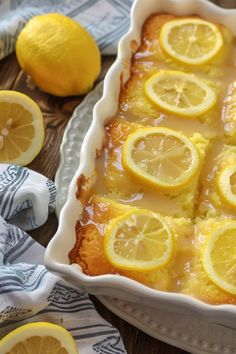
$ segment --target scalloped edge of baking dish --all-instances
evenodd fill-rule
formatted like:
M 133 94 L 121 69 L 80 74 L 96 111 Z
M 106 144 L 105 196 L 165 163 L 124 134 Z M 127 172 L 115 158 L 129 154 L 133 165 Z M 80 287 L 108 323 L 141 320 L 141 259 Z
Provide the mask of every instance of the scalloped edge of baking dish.
M 50 242 L 45 252 L 45 265 L 52 272 L 58 275 L 73 286 L 95 295 L 105 295 L 126 300 L 145 304 L 154 308 L 165 308 L 181 314 L 196 314 L 211 322 L 236 328 L 236 305 L 210 305 L 192 297 L 178 293 L 171 293 L 155 290 L 126 277 L 109 274 L 97 276 L 89 276 L 84 274 L 79 265 L 69 264 L 68 254 L 75 242 L 75 226 L 82 210 L 82 205 L 76 197 L 78 186 L 78 177 L 83 175 L 89 181 L 87 187 L 93 182 L 96 154 L 97 150 L 101 149 L 104 132 L 104 125 L 107 119 L 117 112 L 120 88 L 122 84 L 126 82 L 130 75 L 130 64 L 132 55 L 139 45 L 141 40 L 141 32 L 142 26 L 148 16 L 154 13 L 167 13 L 185 16 L 194 14 L 211 21 L 219 22 L 231 29 L 236 37 L 236 10 L 223 9 L 206 0 L 135 0 L 131 10 L 131 22 L 129 30 L 119 41 L 117 58 L 109 70 L 105 78 L 103 96 L 96 104 L 93 111 L 93 121 L 84 139 L 81 150 L 79 167 L 72 180 L 69 189 L 67 201 L 60 214 L 58 230 Z

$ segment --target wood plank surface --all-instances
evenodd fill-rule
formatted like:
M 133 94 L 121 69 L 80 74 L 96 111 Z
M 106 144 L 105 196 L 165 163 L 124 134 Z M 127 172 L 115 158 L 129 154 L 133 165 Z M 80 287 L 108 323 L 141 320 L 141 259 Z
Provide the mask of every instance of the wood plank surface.
M 0 89 L 5 89 L 16 90 L 25 93 L 34 99 L 39 105 L 43 113 L 45 125 L 45 141 L 42 151 L 28 167 L 43 174 L 53 180 L 59 163 L 59 149 L 63 133 L 75 107 L 83 100 L 82 96 L 63 98 L 58 98 L 47 94 L 34 87 L 25 74 L 20 69 L 14 53 L 1 61 L 0 62 Z M 91 297 L 99 313 L 119 330 L 128 354 L 184 354 L 184 351 L 159 341 L 145 334 L 115 315 L 107 309 L 93 296 Z M 57 219 L 54 213 L 49 218 L 45 225 L 36 230 L 30 232 L 31 236 L 45 247 L 55 233 L 57 228 Z M 103 58 L 103 64 L 102 73 L 98 81 L 102 79 L 113 61 L 113 56 Z M 236 7 L 236 0 L 219 0 L 215 3 L 228 8 L 232 8 Z

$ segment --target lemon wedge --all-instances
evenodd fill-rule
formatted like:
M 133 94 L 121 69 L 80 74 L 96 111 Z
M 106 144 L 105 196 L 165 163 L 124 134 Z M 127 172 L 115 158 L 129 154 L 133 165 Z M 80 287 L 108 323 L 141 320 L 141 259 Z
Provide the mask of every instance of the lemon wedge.
M 0 163 L 8 163 L 22 165 L 27 165 L 34 159 L 41 149 L 44 141 L 44 130 L 43 117 L 39 107 L 31 98 L 21 93 L 14 91 L 8 91 L 2 90 L 0 93 Z
M 162 109 L 168 112 L 188 117 L 195 117 L 201 115 L 211 109 L 216 104 L 216 94 L 210 87 L 210 86 L 197 76 L 192 74 L 186 73 L 179 71 L 165 70 L 161 70 L 152 76 L 145 82 L 144 87 L 145 94 L 151 101 Z
M 236 228 L 236 221 L 230 221 L 225 223 L 224 223 L 214 230 L 209 239 L 204 250 L 203 255 L 203 266 L 205 271 L 211 280 L 220 288 L 224 290 L 229 293 L 236 295 Z
M 236 165 L 232 165 L 234 166 L 229 166 L 223 169 L 219 172 L 217 177 L 216 180 L 216 185 L 217 191 L 220 196 L 224 202 L 228 205 L 232 207 L 236 207 Z
M 46 322 L 37 322 L 33 323 L 30 323 L 19 327 L 8 334 L 0 341 L 0 354 L 21 354 L 32 353 L 43 354 L 47 353 L 54 354 L 78 354 L 74 340 L 70 333 L 65 329 L 61 326 Z
M 194 144 L 184 135 L 174 130 L 167 128 L 157 127 L 155 128 L 146 128 L 138 130 L 128 136 L 122 151 L 122 160 L 124 168 L 141 182 L 145 183 L 145 184 L 166 190 L 172 190 L 181 187 L 191 181 L 200 167 L 200 163 L 199 154 Z
M 221 33 L 217 26 L 204 20 L 196 18 L 188 18 L 186 19 L 179 19 L 166 22 L 162 27 L 160 33 L 160 45 L 165 52 L 174 59 L 186 64 L 193 65 L 200 65 L 208 62 L 217 55 L 223 45 L 223 38 Z
M 120 269 L 144 271 L 155 269 L 166 265 L 170 260 L 173 253 L 173 244 L 174 246 L 173 236 L 170 230 L 164 221 L 159 215 L 147 210 L 137 210 L 125 214 L 112 220 L 107 227 L 104 239 L 104 252 L 109 262 L 114 266 Z

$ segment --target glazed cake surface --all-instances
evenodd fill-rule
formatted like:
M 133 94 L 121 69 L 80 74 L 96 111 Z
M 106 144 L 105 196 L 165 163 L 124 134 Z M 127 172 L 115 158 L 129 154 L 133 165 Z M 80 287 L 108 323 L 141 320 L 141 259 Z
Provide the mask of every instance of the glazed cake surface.
M 206 240 L 210 237 L 212 230 L 223 222 L 227 222 L 235 219 L 236 209 L 224 203 L 215 186 L 216 174 L 228 164 L 234 164 L 236 159 L 236 94 L 235 41 L 229 30 L 221 25 L 216 23 L 223 37 L 223 46 L 219 53 L 209 62 L 196 67 L 183 64 L 169 57 L 161 48 L 159 41 L 160 30 L 164 24 L 178 17 L 164 14 L 149 17 L 143 27 L 141 44 L 132 59 L 130 78 L 120 90 L 119 108 L 116 115 L 110 118 L 105 127 L 105 137 L 103 147 L 96 160 L 96 181 L 83 200 L 83 213 L 76 226 L 76 242 L 69 254 L 70 262 L 79 264 L 85 274 L 92 276 L 104 274 L 114 274 L 126 276 L 155 289 L 186 294 L 211 304 L 236 304 L 236 296 L 221 289 L 208 277 L 202 265 L 202 256 Z M 196 148 L 199 158 L 199 168 L 191 182 L 178 189 L 169 191 L 145 185 L 128 173 L 122 162 L 122 152 L 128 137 L 133 133 L 148 127 L 163 127 L 172 129 L 186 136 Z M 153 211 L 163 219 L 174 235 L 174 250 L 170 261 L 165 266 L 149 271 L 121 270 L 110 263 L 104 253 L 104 237 L 108 224 L 114 219 L 136 209 Z M 154 105 L 145 94 L 143 87 L 146 81 L 160 70 L 176 70 L 197 75 L 209 85 L 217 96 L 217 104 L 204 114 L 191 118 L 169 113 Z

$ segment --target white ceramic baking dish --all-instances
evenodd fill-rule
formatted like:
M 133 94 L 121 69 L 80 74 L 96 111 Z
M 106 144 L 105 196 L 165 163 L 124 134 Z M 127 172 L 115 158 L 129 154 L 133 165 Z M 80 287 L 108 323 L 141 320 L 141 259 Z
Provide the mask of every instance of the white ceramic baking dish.
M 70 185 L 67 201 L 60 214 L 58 230 L 46 249 L 45 263 L 47 268 L 76 287 L 84 290 L 91 294 L 100 295 L 106 295 L 148 305 L 154 308 L 166 308 L 184 314 L 197 314 L 209 321 L 236 328 L 236 306 L 230 305 L 209 305 L 191 297 L 180 294 L 163 292 L 151 289 L 137 282 L 125 277 L 114 275 L 88 276 L 83 274 L 79 265 L 69 265 L 68 254 L 75 242 L 75 225 L 80 216 L 82 208 L 76 196 L 78 176 L 83 175 L 91 179 L 94 173 L 96 150 L 101 148 L 104 131 L 104 125 L 107 119 L 115 114 L 117 110 L 121 81 L 125 82 L 129 78 L 130 72 L 130 60 L 133 52 L 140 43 L 142 25 L 149 15 L 156 13 L 168 13 L 176 15 L 188 15 L 197 14 L 203 18 L 224 24 L 236 35 L 236 10 L 227 10 L 218 7 L 206 0 L 136 0 L 133 5 L 131 12 L 131 23 L 129 31 L 119 42 L 117 59 L 108 72 L 105 79 L 103 96 L 94 108 L 92 124 L 84 140 L 81 151 L 80 165 Z

